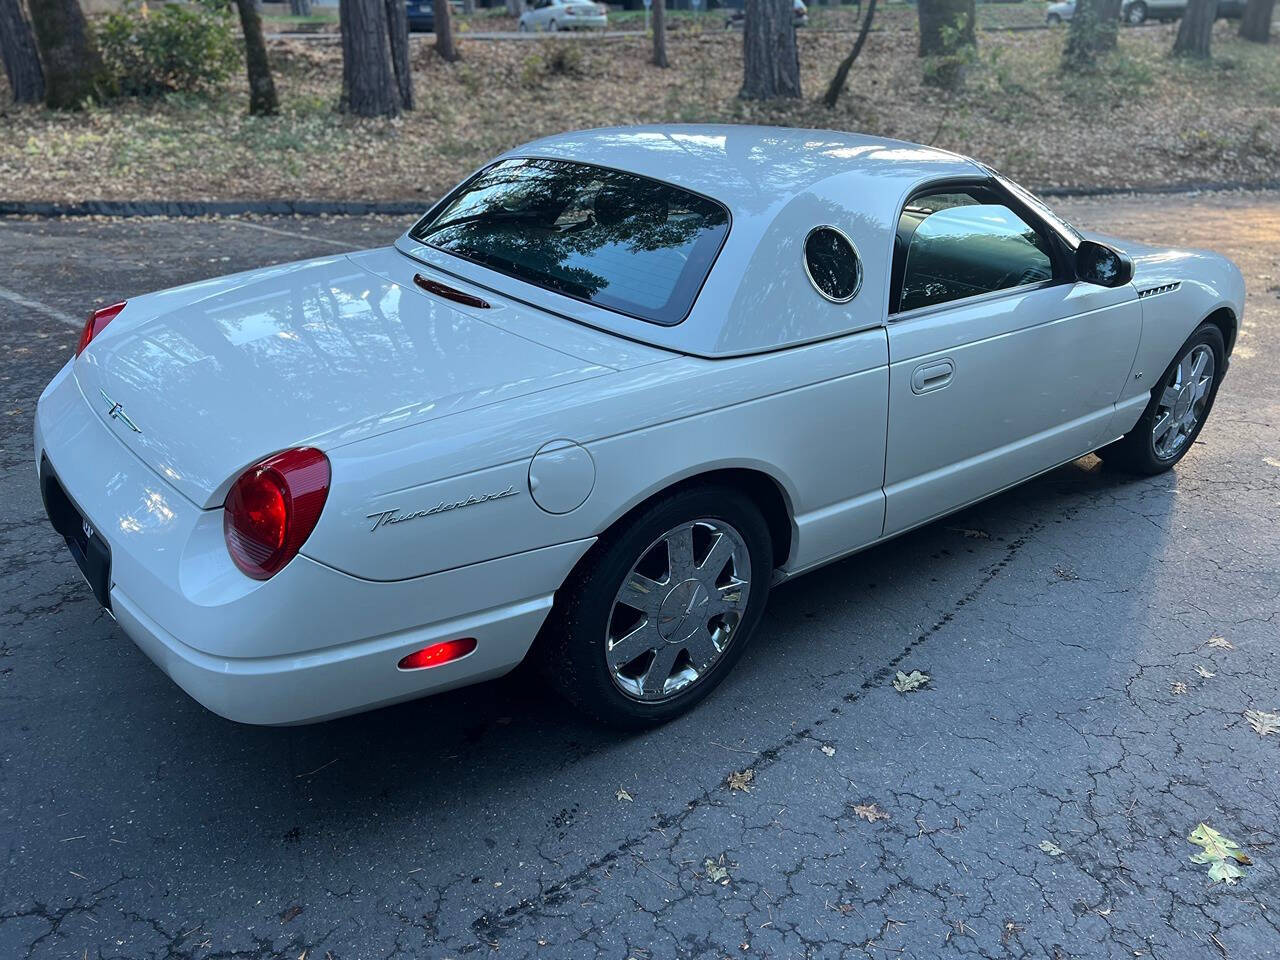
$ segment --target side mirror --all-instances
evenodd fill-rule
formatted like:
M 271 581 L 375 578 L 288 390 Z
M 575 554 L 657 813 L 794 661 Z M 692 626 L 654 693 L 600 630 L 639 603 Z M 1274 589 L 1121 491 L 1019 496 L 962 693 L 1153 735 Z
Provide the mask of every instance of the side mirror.
M 1123 286 L 1133 279 L 1133 262 L 1127 255 L 1106 245 L 1084 239 L 1076 249 L 1075 266 L 1077 279 L 1083 282 L 1111 288 Z

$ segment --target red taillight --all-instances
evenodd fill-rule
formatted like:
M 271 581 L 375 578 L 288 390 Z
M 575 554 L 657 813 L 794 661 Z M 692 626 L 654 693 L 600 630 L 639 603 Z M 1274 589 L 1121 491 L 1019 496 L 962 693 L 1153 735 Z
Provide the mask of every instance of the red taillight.
M 403 657 L 398 664 L 400 670 L 414 670 L 438 666 L 465 656 L 475 650 L 478 642 L 473 638 L 460 638 L 433 644 Z
M 272 456 L 248 468 L 233 484 L 224 503 L 224 535 L 230 555 L 240 570 L 254 579 L 267 580 L 285 566 L 298 552 L 316 525 L 327 496 L 330 479 L 329 463 L 324 453 L 313 448 L 295 448 Z
M 120 302 L 94 311 L 87 319 L 76 348 L 75 354 L 77 358 L 90 343 L 126 306 L 126 302 Z

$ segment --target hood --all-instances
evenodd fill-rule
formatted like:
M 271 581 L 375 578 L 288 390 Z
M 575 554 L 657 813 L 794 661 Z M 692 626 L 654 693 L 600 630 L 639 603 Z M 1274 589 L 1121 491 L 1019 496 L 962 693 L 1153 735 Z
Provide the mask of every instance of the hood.
M 547 345 L 544 316 L 527 325 L 544 333 L 537 341 L 521 334 L 520 305 L 494 303 L 487 309 L 456 305 L 413 286 L 413 267 L 404 277 L 403 257 L 390 249 L 349 257 L 324 258 L 216 280 L 134 299 L 74 363 L 75 376 L 85 398 L 128 447 L 198 505 L 217 506 L 234 478 L 247 466 L 281 449 L 305 444 L 327 449 L 392 429 L 609 373 L 612 355 L 598 344 L 573 354 Z M 571 350 L 582 336 L 566 336 Z

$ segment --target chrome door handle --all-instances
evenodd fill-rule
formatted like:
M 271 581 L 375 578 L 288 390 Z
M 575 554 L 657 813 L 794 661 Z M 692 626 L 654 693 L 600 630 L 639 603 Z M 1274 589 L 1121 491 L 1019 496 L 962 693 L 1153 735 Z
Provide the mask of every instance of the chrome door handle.
M 954 363 L 948 359 L 920 365 L 912 373 L 911 384 L 913 393 L 921 394 L 939 389 L 950 383 L 954 374 Z

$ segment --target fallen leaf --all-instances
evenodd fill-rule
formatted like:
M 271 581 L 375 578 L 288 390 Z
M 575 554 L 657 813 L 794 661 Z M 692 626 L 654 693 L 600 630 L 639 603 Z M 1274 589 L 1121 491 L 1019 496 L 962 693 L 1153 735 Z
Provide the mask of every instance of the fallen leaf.
M 616 798 L 618 801 L 633 802 L 633 798 L 624 788 L 619 787 L 616 793 Z
M 279 915 L 281 924 L 287 924 L 301 914 L 304 908 L 296 905 L 289 908 Z
M 1246 720 L 1258 735 L 1264 737 L 1275 732 L 1280 732 L 1280 714 L 1275 714 L 1254 710 L 1246 710 L 1243 715 Z
M 880 820 L 886 820 L 890 819 L 890 815 L 879 808 L 876 803 L 855 805 L 853 809 L 856 816 L 860 817 L 870 823 L 874 823 Z
M 1195 670 L 1200 677 L 1207 679 L 1217 676 L 1215 672 L 1210 671 L 1201 665 L 1197 664 L 1195 666 Z
M 830 745 L 823 744 L 820 749 L 826 756 L 830 757 L 836 755 L 836 748 Z
M 730 789 L 745 792 L 750 792 L 750 785 L 754 778 L 754 770 L 749 768 L 739 772 L 733 772 L 727 778 L 726 782 Z
M 1187 685 L 1181 681 L 1170 681 L 1171 694 L 1179 695 L 1187 693 Z
M 1217 648 L 1230 650 L 1234 648 L 1232 644 L 1222 636 L 1215 636 L 1210 638 L 1207 642 L 1209 646 Z
M 1050 840 L 1044 840 L 1038 845 L 1039 849 L 1043 851 L 1052 857 L 1058 857 L 1063 855 L 1064 851 Z
M 1189 858 L 1193 863 L 1210 865 L 1208 873 L 1211 882 L 1222 882 L 1234 884 L 1245 875 L 1240 865 L 1250 866 L 1252 862 L 1247 854 L 1232 841 L 1202 822 L 1192 832 L 1187 839 L 1191 843 L 1201 847 L 1203 851 Z
M 719 864 L 708 857 L 704 862 L 704 870 L 706 878 L 711 882 L 727 886 L 730 881 L 730 877 L 728 871 L 723 865 L 723 855 Z
M 914 691 L 928 683 L 932 679 L 929 675 L 914 669 L 910 674 L 898 671 L 892 685 L 898 692 L 903 693 Z

